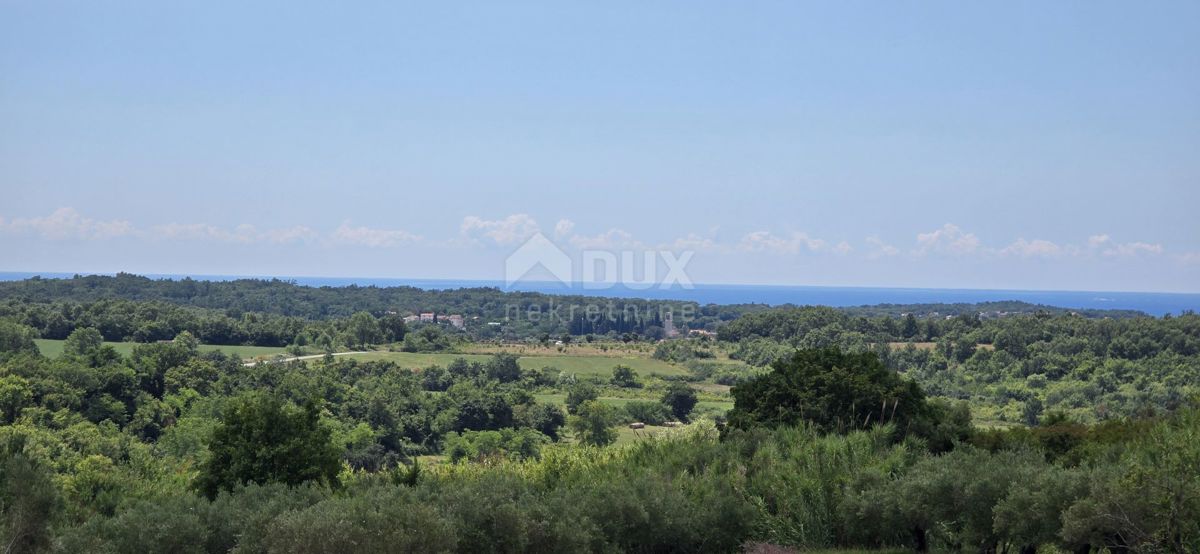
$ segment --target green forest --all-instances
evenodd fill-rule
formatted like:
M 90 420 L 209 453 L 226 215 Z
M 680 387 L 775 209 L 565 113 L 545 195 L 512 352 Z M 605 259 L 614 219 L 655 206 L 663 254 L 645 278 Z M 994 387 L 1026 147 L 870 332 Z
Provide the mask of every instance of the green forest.
M 0 283 L 0 534 L 7 552 L 776 552 L 837 549 L 1004 553 L 1129 551 L 1186 553 L 1200 551 L 1200 316 L 1190 313 L 1159 318 L 1128 312 L 1083 312 L 1017 303 L 846 308 L 689 305 L 681 302 L 613 300 L 614 305 L 638 307 L 635 318 L 514 322 L 509 305 L 587 304 L 595 299 L 469 289 L 449 291 L 369 287 L 313 288 L 277 281 L 171 281 L 123 275 Z M 404 316 L 428 311 L 474 317 L 460 329 L 446 323 L 405 321 Z M 256 357 L 221 350 L 219 345 L 277 347 L 289 353 Z M 435 352 L 438 362 L 415 368 L 396 361 Z M 674 313 L 678 336 L 669 336 L 662 313 Z

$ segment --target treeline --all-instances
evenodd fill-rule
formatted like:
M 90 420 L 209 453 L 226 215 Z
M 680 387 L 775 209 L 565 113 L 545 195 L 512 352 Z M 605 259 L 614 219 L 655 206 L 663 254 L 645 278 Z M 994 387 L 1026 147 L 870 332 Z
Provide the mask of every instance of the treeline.
M 688 318 L 699 328 L 721 319 L 724 309 L 714 306 L 703 312 L 696 303 L 658 300 L 596 298 L 576 295 L 551 295 L 528 292 L 503 292 L 495 288 L 466 288 L 450 290 L 427 290 L 411 287 L 378 287 L 372 286 L 310 287 L 276 279 L 250 279 L 214 281 L 155 279 L 123 273 L 112 276 L 78 276 L 68 279 L 31 278 L 21 281 L 0 282 L 0 300 L 8 300 L 9 306 L 92 304 L 102 301 L 124 300 L 151 306 L 172 305 L 203 309 L 236 321 L 248 314 L 263 319 L 278 317 L 315 321 L 347 318 L 358 312 L 368 312 L 378 317 L 391 313 L 402 316 L 430 311 L 440 315 L 459 314 L 471 321 L 467 331 L 480 338 L 527 338 L 545 333 L 558 334 L 569 332 L 586 316 L 589 329 L 578 333 L 630 333 L 661 337 L 663 313 L 672 312 L 677 318 Z M 62 308 L 50 308 L 51 314 Z
M 0 303 L 0 317 L 35 329 L 41 338 L 63 340 L 78 328 L 90 328 L 98 330 L 105 340 L 117 342 L 152 342 L 171 339 L 185 330 L 206 344 L 229 345 L 285 346 L 292 343 L 315 322 L 301 318 L 258 312 L 245 312 L 234 318 L 225 311 L 181 306 L 161 301 L 136 301 L 113 299 L 82 302 L 60 301 L 45 303 L 28 303 L 9 299 Z
M 1054 315 L 1075 314 L 1091 318 L 1118 318 L 1143 317 L 1149 315 L 1139 310 L 1068 308 L 1017 301 L 988 301 L 975 303 L 940 303 L 896 304 L 888 303 L 840 308 L 850 315 L 873 317 L 885 316 L 892 317 L 903 317 L 909 313 L 919 317 L 936 317 L 984 314 L 989 317 L 1006 317 L 1042 313 Z
M 904 373 L 934 395 L 970 401 L 981 417 L 1035 425 L 1047 411 L 1064 410 L 1084 422 L 1176 408 L 1190 395 L 1200 392 L 1200 319 L 1195 313 L 1158 318 L 1092 319 L 1074 315 L 1041 313 L 996 319 L 980 319 L 973 314 L 939 319 L 898 318 L 868 318 L 829 308 L 791 308 L 749 314 L 722 327 L 718 338 L 731 343 L 732 357 L 763 367 L 799 348 L 841 347 L 852 351 L 873 351 L 891 368 Z
M 39 330 L 45 338 L 63 338 L 77 327 L 95 327 L 111 340 L 167 340 L 184 329 L 210 344 L 290 345 L 289 334 L 301 322 L 345 320 L 355 313 L 366 312 L 379 318 L 429 312 L 441 315 L 458 314 L 465 316 L 467 334 L 476 339 L 520 340 L 550 335 L 589 335 L 656 340 L 665 337 L 665 315 L 671 313 L 676 328 L 714 331 L 744 315 L 771 313 L 777 311 L 763 304 L 705 305 L 682 301 L 605 298 L 571 295 L 551 295 L 529 292 L 503 292 L 495 288 L 469 288 L 450 290 L 426 290 L 405 286 L 389 287 L 311 287 L 281 280 L 249 279 L 218 281 L 155 279 L 123 273 L 112 276 L 78 276 L 67 279 L 32 278 L 21 281 L 0 282 L 0 314 Z M 897 328 L 902 313 L 928 316 L 933 313 L 974 317 L 981 313 L 1077 313 L 1089 317 L 1131 317 L 1140 312 L 1091 310 L 1075 311 L 1020 302 L 991 302 L 978 304 L 879 305 L 829 310 L 854 318 L 862 316 L 885 330 L 895 340 L 905 340 L 917 335 L 936 338 L 939 317 L 916 317 L 922 329 Z

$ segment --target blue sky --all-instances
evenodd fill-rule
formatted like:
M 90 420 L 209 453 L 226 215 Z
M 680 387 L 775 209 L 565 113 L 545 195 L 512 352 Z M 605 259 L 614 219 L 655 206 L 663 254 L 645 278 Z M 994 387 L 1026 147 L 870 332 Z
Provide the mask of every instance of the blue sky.
M 1193 2 L 866 2 L 442 3 L 438 5 L 192 2 L 9 2 L 0 2 L 0 270 L 501 279 L 504 258 L 536 230 L 577 254 L 581 249 L 694 251 L 687 272 L 695 282 L 1200 292 L 1200 4 Z

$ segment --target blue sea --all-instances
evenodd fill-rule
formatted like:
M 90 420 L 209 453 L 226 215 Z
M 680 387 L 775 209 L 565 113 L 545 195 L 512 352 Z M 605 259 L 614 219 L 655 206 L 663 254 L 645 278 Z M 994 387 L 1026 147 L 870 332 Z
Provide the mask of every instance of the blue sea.
M 569 286 L 558 282 L 520 282 L 506 288 L 504 281 L 426 279 L 279 276 L 277 278 L 308 286 L 409 286 L 426 289 L 451 289 L 469 287 L 493 287 L 506 290 L 559 294 L 579 294 L 604 297 L 625 297 L 695 301 L 701 304 L 739 304 L 743 303 L 813 305 L 840 307 L 881 304 L 956 303 L 1015 300 L 1073 309 L 1131 309 L 1157 316 L 1200 310 L 1200 293 L 1177 293 L 968 289 L 749 285 L 697 284 L 693 288 L 639 289 L 619 285 L 608 288 L 598 288 L 594 285 L 575 283 Z M 70 278 L 71 273 L 0 272 L 0 280 L 21 280 L 37 275 L 47 278 Z M 272 278 L 260 276 L 192 275 L 193 279 L 214 281 L 247 278 Z M 180 279 L 188 275 L 151 275 L 146 277 Z

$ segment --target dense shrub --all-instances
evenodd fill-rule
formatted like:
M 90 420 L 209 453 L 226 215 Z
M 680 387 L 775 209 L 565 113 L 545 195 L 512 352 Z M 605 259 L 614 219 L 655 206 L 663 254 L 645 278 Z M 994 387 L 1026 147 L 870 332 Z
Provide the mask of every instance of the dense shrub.
M 265 484 L 277 482 L 292 485 L 314 481 L 336 486 L 340 465 L 340 453 L 330 440 L 330 430 L 320 423 L 316 405 L 311 402 L 300 408 L 287 406 L 274 395 L 255 394 L 241 398 L 229 407 L 220 424 L 214 431 L 209 447 L 211 454 L 202 467 L 196 483 L 197 489 L 212 499 L 221 490 L 231 490 L 236 486 L 250 483 Z
M 902 430 L 929 415 L 924 395 L 918 386 L 884 367 L 877 357 L 872 353 L 851 354 L 831 349 L 798 351 L 789 358 L 776 362 L 772 372 L 747 381 L 732 389 L 735 406 L 728 416 L 729 427 L 749 429 L 759 426 L 795 425 L 805 421 L 823 431 L 842 432 L 890 422 Z
M 495 431 L 465 431 L 461 434 L 451 432 L 447 435 L 443 450 L 453 463 L 465 460 L 476 462 L 505 458 L 515 460 L 538 457 L 542 447 L 550 442 L 550 438 L 535 430 L 527 428 L 517 429 L 506 428 Z
M 624 409 L 628 415 L 629 422 L 640 422 L 651 425 L 660 425 L 673 417 L 668 407 L 660 402 L 636 400 L 625 404 Z
M 360 553 L 367 554 L 383 552 L 406 553 L 449 552 L 454 550 L 456 543 L 456 530 L 452 523 L 440 515 L 433 505 L 414 501 L 412 493 L 405 487 L 371 487 L 351 496 L 334 497 L 304 509 L 281 513 L 267 524 L 262 543 L 262 551 L 274 554 Z

